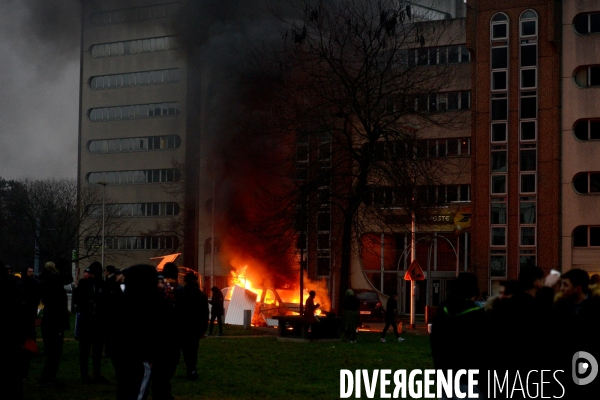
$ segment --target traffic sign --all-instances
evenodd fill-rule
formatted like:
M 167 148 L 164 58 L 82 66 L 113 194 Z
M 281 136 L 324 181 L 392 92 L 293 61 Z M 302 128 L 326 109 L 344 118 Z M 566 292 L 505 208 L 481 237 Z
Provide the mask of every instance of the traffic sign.
M 423 271 L 417 260 L 415 260 L 417 259 L 413 260 L 406 272 L 404 278 L 406 280 L 414 281 L 417 280 L 425 280 L 425 276 Z

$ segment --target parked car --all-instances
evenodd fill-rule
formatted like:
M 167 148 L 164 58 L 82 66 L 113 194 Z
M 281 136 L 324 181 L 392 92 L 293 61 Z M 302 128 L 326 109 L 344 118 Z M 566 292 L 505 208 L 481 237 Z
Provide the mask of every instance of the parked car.
M 359 310 L 360 318 L 359 316 L 360 322 L 370 320 L 376 320 L 380 322 L 384 320 L 384 311 L 380 300 L 377 292 L 373 290 L 358 290 L 354 290 L 355 294 L 360 302 Z

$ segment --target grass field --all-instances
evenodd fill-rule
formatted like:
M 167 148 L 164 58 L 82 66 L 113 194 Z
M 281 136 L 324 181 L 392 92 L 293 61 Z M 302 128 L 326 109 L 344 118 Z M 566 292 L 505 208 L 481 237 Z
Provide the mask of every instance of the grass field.
M 428 335 L 405 334 L 406 341 L 399 343 L 391 340 L 394 336 L 388 333 L 388 343 L 379 343 L 380 334 L 375 332 L 359 332 L 358 343 L 322 343 L 316 342 L 306 343 L 278 342 L 276 337 L 260 329 L 245 330 L 240 327 L 225 326 L 225 337 L 211 337 L 201 341 L 198 365 L 200 378 L 193 382 L 185 381 L 185 367 L 182 359 L 173 382 L 173 394 L 176 399 L 262 399 L 335 399 L 340 397 L 340 369 L 397 369 L 432 368 Z M 114 372 L 109 359 L 103 358 L 103 374 L 110 380 L 109 384 L 83 385 L 80 379 L 78 365 L 78 342 L 68 338 L 65 342 L 63 357 L 57 378 L 66 384 L 65 388 L 41 388 L 35 387 L 43 365 L 43 356 L 37 356 L 32 361 L 30 376 L 24 385 L 24 399 L 60 400 L 79 399 L 83 400 L 100 399 L 114 399 L 116 395 Z M 44 347 L 40 341 L 40 351 Z

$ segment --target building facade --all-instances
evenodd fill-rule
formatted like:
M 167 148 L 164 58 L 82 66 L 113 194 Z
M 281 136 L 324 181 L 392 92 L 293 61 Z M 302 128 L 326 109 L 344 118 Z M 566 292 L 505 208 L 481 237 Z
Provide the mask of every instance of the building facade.
M 598 53 L 600 46 L 600 3 L 594 1 L 586 2 L 564 1 L 562 13 L 562 73 L 561 80 L 562 122 L 561 126 L 562 138 L 562 160 L 561 183 L 562 202 L 561 247 L 561 261 L 563 270 L 574 268 L 582 268 L 591 274 L 600 272 L 600 219 L 595 211 L 600 205 L 600 161 L 597 156 L 600 150 L 600 112 L 597 105 L 600 98 L 600 57 Z
M 482 289 L 494 294 L 500 280 L 517 278 L 520 268 L 535 264 L 546 271 L 559 267 L 561 261 L 559 237 L 561 211 L 560 184 L 560 151 L 561 147 L 560 126 L 560 64 L 561 38 L 560 3 L 555 1 L 469 1 L 467 44 L 473 55 L 473 85 L 472 142 L 474 150 L 472 159 L 473 183 L 473 268 L 477 275 Z
M 148 263 L 151 257 L 183 250 L 183 256 L 177 262 L 197 266 L 197 233 L 198 163 L 196 155 L 199 149 L 198 114 L 190 104 L 191 93 L 194 89 L 187 57 L 176 34 L 176 22 L 184 10 L 181 2 L 149 1 L 100 1 L 82 0 L 81 74 L 78 179 L 81 200 L 85 191 L 95 188 L 103 193 L 106 214 L 121 219 L 119 227 L 107 222 L 105 234 L 105 263 L 122 268 L 138 263 Z M 101 247 L 101 232 L 85 237 L 85 246 Z M 102 204 L 80 203 L 80 207 L 93 207 L 92 217 L 102 213 Z M 86 260 L 80 267 L 86 267 L 92 260 Z M 100 261 L 100 250 L 94 258 Z

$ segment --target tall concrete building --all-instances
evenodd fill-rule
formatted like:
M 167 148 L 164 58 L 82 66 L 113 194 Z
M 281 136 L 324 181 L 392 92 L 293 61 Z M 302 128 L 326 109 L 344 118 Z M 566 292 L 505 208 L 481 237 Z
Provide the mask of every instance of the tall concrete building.
M 562 20 L 562 71 L 560 83 L 561 89 L 562 111 L 561 115 L 562 151 L 561 190 L 562 194 L 561 213 L 562 217 L 561 232 L 562 269 L 580 268 L 592 273 L 600 273 L 600 216 L 597 212 L 600 206 L 600 145 L 600 111 L 598 107 L 600 100 L 600 36 L 600 2 L 563 1 Z
M 189 76 L 194 74 L 176 34 L 177 20 L 183 12 L 183 3 L 151 0 L 83 0 L 82 5 L 81 73 L 78 175 L 80 195 L 93 186 L 105 194 L 107 215 L 118 214 L 128 229 L 115 229 L 114 224 L 107 223 L 105 234 L 105 264 L 113 264 L 121 268 L 138 263 L 148 263 L 150 258 L 183 248 L 183 257 L 177 261 L 196 269 L 197 255 L 198 152 L 200 147 L 199 112 L 193 106 L 196 89 Z M 85 246 L 100 247 L 101 233 L 85 238 Z M 93 207 L 92 215 L 101 213 L 101 204 L 81 204 L 82 207 Z M 171 228 L 176 219 L 180 224 L 176 229 Z M 100 260 L 99 250 L 94 258 Z

